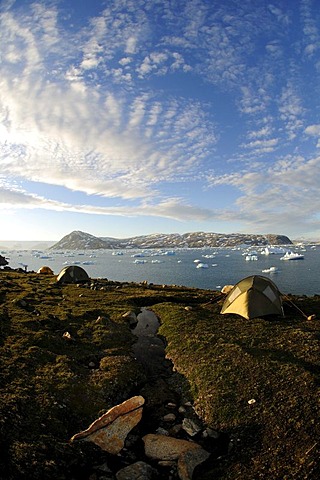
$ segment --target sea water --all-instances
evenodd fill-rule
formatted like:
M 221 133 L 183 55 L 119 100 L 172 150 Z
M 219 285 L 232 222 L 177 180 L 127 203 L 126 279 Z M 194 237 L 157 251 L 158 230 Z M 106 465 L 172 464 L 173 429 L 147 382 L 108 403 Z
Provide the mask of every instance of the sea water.
M 303 260 L 280 261 L 282 254 L 262 255 L 260 251 L 256 251 L 258 260 L 246 261 L 246 253 L 245 249 L 219 248 L 193 249 L 176 249 L 172 251 L 158 250 L 125 250 L 121 251 L 109 250 L 72 251 L 63 251 L 48 250 L 43 252 L 31 251 L 5 251 L 1 252 L 9 261 L 9 266 L 13 268 L 24 268 L 30 271 L 36 271 L 42 266 L 47 265 L 57 274 L 67 265 L 78 265 L 85 269 L 91 278 L 106 278 L 113 281 L 130 282 L 140 282 L 144 281 L 155 284 L 178 285 L 211 290 L 219 290 L 225 285 L 233 285 L 243 278 L 252 275 L 263 275 L 272 279 L 282 293 L 286 293 L 311 295 L 320 294 L 320 247 L 308 246 L 301 252 L 304 256 Z M 263 273 L 262 271 L 272 267 L 277 267 L 277 273 Z M 199 263 L 205 264 L 203 268 L 198 268 Z M 286 249 L 298 251 L 291 246 Z

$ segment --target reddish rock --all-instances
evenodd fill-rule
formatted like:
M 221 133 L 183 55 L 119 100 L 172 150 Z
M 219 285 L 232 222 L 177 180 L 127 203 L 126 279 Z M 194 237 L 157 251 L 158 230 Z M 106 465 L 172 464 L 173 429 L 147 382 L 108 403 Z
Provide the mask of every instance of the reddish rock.
M 96 444 L 102 449 L 112 454 L 118 454 L 124 446 L 125 440 L 128 434 L 139 422 L 141 420 L 143 407 L 145 401 L 142 396 L 135 396 L 118 405 L 113 407 L 107 412 L 95 421 L 85 430 L 74 435 L 71 439 L 71 441 L 79 440 L 90 441 Z
M 152 459 L 159 460 L 175 460 L 179 458 L 181 454 L 191 450 L 201 449 L 201 446 L 194 442 L 175 438 L 163 435 L 147 434 L 143 438 L 145 448 L 145 452 L 146 456 Z

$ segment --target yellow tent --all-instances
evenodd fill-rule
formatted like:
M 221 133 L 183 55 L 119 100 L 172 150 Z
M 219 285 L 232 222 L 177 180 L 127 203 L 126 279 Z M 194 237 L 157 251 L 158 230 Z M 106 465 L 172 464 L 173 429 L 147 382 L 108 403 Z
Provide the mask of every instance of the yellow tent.
M 265 277 L 257 275 L 254 275 L 243 279 L 236 284 L 228 294 L 221 309 L 222 314 L 234 313 L 248 319 L 270 315 L 277 315 L 284 316 L 282 305 L 281 295 L 276 285 L 269 279 Z
M 71 283 L 78 283 L 85 282 L 89 280 L 89 277 L 87 273 L 82 267 L 74 265 L 70 266 L 67 266 L 62 269 L 59 274 L 57 278 L 57 282 L 62 284 Z
M 50 267 L 46 266 L 43 266 L 36 272 L 40 274 L 53 275 L 54 273 Z

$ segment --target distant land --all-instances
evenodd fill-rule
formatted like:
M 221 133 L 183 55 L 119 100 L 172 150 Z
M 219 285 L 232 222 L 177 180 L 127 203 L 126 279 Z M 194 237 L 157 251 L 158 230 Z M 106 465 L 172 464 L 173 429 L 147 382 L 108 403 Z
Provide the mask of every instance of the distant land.
M 283 235 L 270 234 L 264 235 L 231 233 L 233 234 L 225 234 L 205 232 L 194 232 L 182 234 L 155 234 L 145 235 L 121 239 L 106 237 L 97 237 L 85 232 L 79 231 L 74 231 L 65 236 L 59 241 L 49 248 L 57 250 L 116 249 L 123 249 L 134 248 L 138 249 L 161 248 L 169 249 L 178 248 L 193 248 L 216 247 L 230 247 L 242 245 L 254 246 L 277 245 L 288 245 L 293 243 L 287 236 Z
M 42 241 L 36 240 L 32 241 L 22 240 L 10 240 L 12 241 L 6 240 L 0 240 L 0 250 L 4 250 L 8 249 L 11 250 L 45 250 L 49 248 L 57 242 L 55 241 Z

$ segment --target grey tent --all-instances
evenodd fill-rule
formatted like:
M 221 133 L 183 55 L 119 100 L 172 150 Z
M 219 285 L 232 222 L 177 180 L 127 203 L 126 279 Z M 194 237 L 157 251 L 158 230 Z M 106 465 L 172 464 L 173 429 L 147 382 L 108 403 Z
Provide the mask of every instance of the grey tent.
M 283 310 L 282 306 L 281 295 L 276 285 L 268 278 L 257 275 L 244 278 L 236 284 L 228 294 L 223 304 L 221 311 L 222 314 L 235 313 L 247 319 L 266 316 L 267 315 L 278 315 L 283 316 Z
M 86 271 L 81 267 L 72 265 L 73 266 L 67 266 L 62 269 L 59 274 L 57 278 L 57 282 L 60 283 L 79 283 L 84 282 L 89 280 L 89 277 Z

